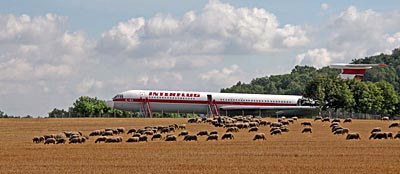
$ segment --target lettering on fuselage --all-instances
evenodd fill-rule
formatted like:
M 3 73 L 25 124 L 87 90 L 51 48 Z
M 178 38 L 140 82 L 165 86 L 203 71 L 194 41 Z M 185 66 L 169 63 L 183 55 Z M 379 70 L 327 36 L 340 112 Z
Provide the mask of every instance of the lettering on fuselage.
M 163 96 L 178 97 L 200 97 L 200 94 L 198 93 L 192 93 L 170 92 L 149 92 L 149 96 Z

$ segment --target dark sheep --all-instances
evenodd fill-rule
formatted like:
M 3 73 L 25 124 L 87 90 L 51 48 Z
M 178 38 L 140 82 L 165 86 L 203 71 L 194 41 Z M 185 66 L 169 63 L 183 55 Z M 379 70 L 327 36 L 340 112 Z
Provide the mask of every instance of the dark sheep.
M 339 123 L 335 122 L 333 124 L 332 122 L 330 126 L 331 128 L 337 125 L 339 125 Z
M 129 138 L 128 138 L 126 142 L 139 142 L 139 137 L 131 137 Z
M 400 132 L 396 132 L 398 133 L 394 136 L 394 139 L 400 138 Z
M 213 135 L 209 135 L 206 140 L 206 141 L 211 140 L 216 140 L 217 142 L 218 138 L 218 135 L 216 134 L 211 134 Z
M 395 127 L 399 127 L 399 123 L 391 123 L 393 124 L 389 125 L 389 128 Z
M 208 136 L 209 135 L 207 130 L 203 130 L 199 132 L 198 131 L 197 136 L 201 136 L 206 135 Z
M 147 131 L 142 134 L 146 135 L 153 135 L 154 134 L 153 131 Z
M 81 139 L 79 136 L 78 138 L 74 138 L 69 141 L 69 144 L 74 143 L 83 143 L 87 140 L 83 137 Z
M 352 119 L 351 118 L 347 118 L 342 122 L 345 123 L 352 123 Z
M 113 131 L 106 131 L 104 132 L 103 132 L 102 136 L 113 136 L 114 132 L 113 134 Z
M 42 137 L 36 137 L 38 136 L 35 137 L 32 139 L 34 143 L 40 143 L 41 142 L 40 138 Z
M 55 144 L 56 143 L 56 139 L 54 138 L 47 138 L 44 143 L 45 144 Z
M 197 123 L 197 119 L 195 118 L 190 118 L 188 121 L 188 123 Z
M 127 133 L 127 134 L 136 133 L 136 129 L 134 128 L 130 129 L 129 129 Z
M 234 139 L 234 135 L 231 133 L 225 133 L 222 137 L 221 139 L 223 140 L 226 139 L 232 139 L 230 140 Z
M 151 139 L 152 142 L 154 139 L 160 139 L 161 140 L 162 139 L 162 135 L 160 134 L 154 134 Z
M 322 119 L 322 122 L 330 122 L 330 118 L 328 117 L 326 117 Z
M 105 143 L 117 143 L 122 142 L 122 137 L 107 137 L 107 140 L 106 138 Z
M 100 136 L 102 134 L 101 130 L 94 130 L 96 131 L 92 131 L 89 135 L 90 136 Z
M 301 125 L 304 126 L 312 126 L 311 123 L 312 122 L 302 122 Z
M 386 117 L 382 117 L 381 120 L 384 121 L 389 121 L 389 117 L 385 116 Z
M 184 137 L 184 141 L 193 141 L 191 140 L 196 141 L 197 141 L 197 136 L 195 135 L 187 135 Z
M 288 119 L 287 121 L 292 124 L 294 124 L 294 120 L 292 119 Z
M 188 131 L 182 131 L 182 132 L 177 135 L 179 136 L 184 136 L 188 135 Z
M 209 134 L 209 135 L 213 135 L 218 134 L 218 131 L 214 130 L 215 131 L 211 131 Z
M 321 120 L 322 120 L 322 117 L 318 116 L 314 119 L 314 121 Z
M 143 136 L 145 135 L 139 137 L 139 141 L 146 141 L 147 143 L 147 138 L 148 140 L 147 136 Z
M 361 138 L 359 134 L 360 133 L 355 133 L 357 132 L 353 133 L 348 133 L 347 137 L 346 135 L 346 140 L 356 139 L 360 139 L 361 141 Z
M 238 132 L 239 130 L 236 126 L 234 127 L 230 127 L 225 131 L 228 132 Z
M 349 133 L 349 129 L 347 128 L 342 128 L 338 129 L 333 132 L 335 135 L 342 134 L 342 135 L 348 133 Z
M 282 133 L 281 129 L 277 129 L 273 130 L 271 133 L 270 131 L 270 135 L 274 135 L 281 134 Z
M 341 122 L 340 119 L 336 118 L 332 120 L 332 123 L 336 122 L 339 123 Z
M 177 141 L 177 137 L 174 135 L 170 135 L 166 137 L 165 140 L 166 141 Z
M 339 129 L 343 129 L 343 127 L 339 126 L 336 126 L 332 127 L 332 132 L 334 132 Z
M 125 128 L 121 127 L 117 128 L 118 133 L 120 134 L 121 133 L 125 133 Z
M 281 121 L 282 125 L 289 125 L 289 121 Z
M 169 133 L 170 131 L 170 129 L 166 127 L 164 128 L 162 128 L 160 132 L 161 133 Z
M 257 132 L 259 130 L 258 127 L 251 127 L 248 132 Z
M 265 126 L 266 126 L 272 123 L 264 120 L 263 120 L 258 124 Z
M 280 127 L 272 127 L 270 130 L 270 132 L 273 132 L 275 130 L 280 129 Z
M 279 129 L 283 132 L 289 132 L 289 127 L 287 126 L 281 126 Z
M 291 118 L 295 121 L 299 120 L 298 119 L 298 117 L 296 116 L 292 117 Z
M 303 133 L 307 132 L 312 133 L 312 128 L 310 127 L 305 127 L 304 129 L 303 127 L 302 133 Z
M 57 141 L 56 144 L 65 144 L 66 140 L 67 139 L 61 138 L 56 140 Z
M 181 129 L 186 129 L 186 124 L 182 124 L 181 126 L 180 124 L 178 128 Z
M 379 127 L 374 128 L 371 132 L 371 134 L 375 132 L 381 132 L 381 128 Z
M 175 132 L 175 127 L 169 127 L 169 132 Z
M 107 138 L 108 137 L 102 136 L 100 137 L 98 137 L 95 141 L 95 143 L 105 142 Z
M 270 124 L 270 127 L 281 127 L 282 125 L 283 124 L 278 122 L 274 122 Z
M 253 141 L 260 139 L 265 140 L 266 140 L 266 137 L 264 133 L 257 133 L 253 139 Z
M 139 137 L 143 134 L 137 133 L 135 133 L 131 136 L 134 137 Z

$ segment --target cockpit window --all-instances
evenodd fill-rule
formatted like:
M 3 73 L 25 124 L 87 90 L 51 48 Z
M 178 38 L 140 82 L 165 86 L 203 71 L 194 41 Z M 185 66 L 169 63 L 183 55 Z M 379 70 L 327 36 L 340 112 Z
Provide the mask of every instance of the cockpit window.
M 112 98 L 115 99 L 123 98 L 123 95 L 122 94 L 118 94 L 114 97 Z

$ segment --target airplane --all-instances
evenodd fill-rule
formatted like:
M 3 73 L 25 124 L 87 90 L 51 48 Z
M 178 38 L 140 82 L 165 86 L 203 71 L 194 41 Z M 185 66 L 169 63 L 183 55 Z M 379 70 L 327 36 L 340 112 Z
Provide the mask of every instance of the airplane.
M 347 79 L 351 79 L 355 78 L 359 80 L 362 80 L 367 69 L 371 69 L 373 67 L 385 67 L 388 65 L 384 64 L 333 64 L 329 66 L 331 67 L 329 68 L 340 69 L 341 71 L 341 73 L 339 75 L 340 78 Z
M 197 113 L 210 115 L 214 116 L 234 114 L 254 113 L 259 115 L 263 114 L 300 115 L 306 111 L 310 112 L 316 109 L 316 103 L 299 95 L 281 95 L 259 94 L 220 93 L 210 92 L 180 91 L 143 90 L 129 90 L 118 94 L 110 101 L 107 102 L 110 107 L 122 110 L 136 112 L 141 112 L 146 117 L 152 117 L 152 112 Z

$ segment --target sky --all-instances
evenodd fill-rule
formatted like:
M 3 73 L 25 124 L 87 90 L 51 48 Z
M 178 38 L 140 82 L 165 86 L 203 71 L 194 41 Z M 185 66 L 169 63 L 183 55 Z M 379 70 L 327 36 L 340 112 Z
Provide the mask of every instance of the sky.
M 10 115 L 19 115 L 46 116 L 53 108 L 66 109 L 80 96 L 88 96 L 108 100 L 120 92 L 132 89 L 184 90 L 217 92 L 222 88 L 230 87 L 240 81 L 248 83 L 254 78 L 287 73 L 297 65 L 307 65 L 319 68 L 334 63 L 347 63 L 354 59 L 383 53 L 388 54 L 394 49 L 400 47 L 400 1 L 394 0 L 381 1 L 367 0 L 340 1 L 336 0 L 315 1 L 303 0 L 290 1 L 258 0 L 211 0 L 207 1 L 197 0 L 140 0 L 121 1 L 97 0 L 80 1 L 44 0 L 33 1 L 11 0 L 0 3 L 0 110 Z

